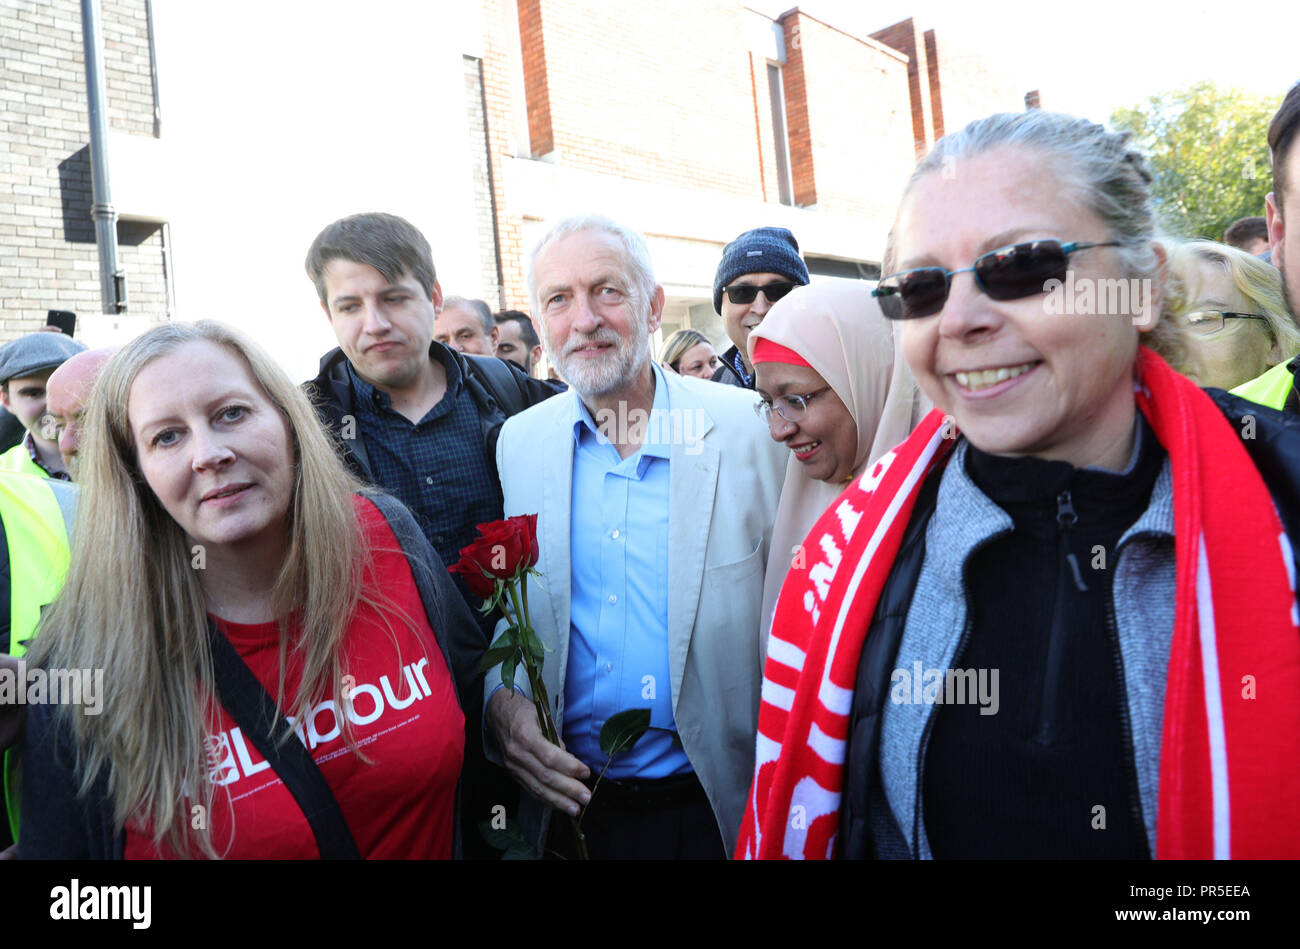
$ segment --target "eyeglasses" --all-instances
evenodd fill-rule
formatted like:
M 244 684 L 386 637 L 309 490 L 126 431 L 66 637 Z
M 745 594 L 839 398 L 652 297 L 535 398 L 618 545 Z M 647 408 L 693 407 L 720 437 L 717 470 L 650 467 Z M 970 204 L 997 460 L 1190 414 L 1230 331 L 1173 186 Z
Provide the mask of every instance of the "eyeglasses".
M 951 276 L 972 271 L 977 286 L 990 298 L 1000 301 L 1015 300 L 1047 292 L 1046 282 L 1054 279 L 1063 283 L 1067 274 L 1069 254 L 1094 247 L 1120 246 L 1119 242 L 1062 242 L 1053 238 L 1012 245 L 994 250 L 977 258 L 971 267 L 950 271 L 937 267 L 917 268 L 883 277 L 873 292 L 887 318 L 901 320 L 930 316 L 941 311 L 949 295 Z
M 1181 320 L 1192 333 L 1199 336 L 1210 336 L 1224 329 L 1226 319 L 1251 319 L 1269 322 L 1267 317 L 1260 315 L 1214 310 L 1199 310 L 1182 315 Z
M 782 395 L 771 401 L 763 400 L 754 405 L 755 414 L 766 424 L 770 426 L 773 410 L 782 418 L 789 422 L 796 423 L 802 420 L 806 413 L 808 403 L 817 396 L 832 388 L 828 385 L 809 393 Z
M 761 289 L 768 303 L 774 303 L 782 298 L 795 288 L 796 284 L 788 282 L 774 282 L 763 286 L 751 285 L 733 285 L 723 289 L 732 304 L 752 304 L 756 298 L 757 294 Z

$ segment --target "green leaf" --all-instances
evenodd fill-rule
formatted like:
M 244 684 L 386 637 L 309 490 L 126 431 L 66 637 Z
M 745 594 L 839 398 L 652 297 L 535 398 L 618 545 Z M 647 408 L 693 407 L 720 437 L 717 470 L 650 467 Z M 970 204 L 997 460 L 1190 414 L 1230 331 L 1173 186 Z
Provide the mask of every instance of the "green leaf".
M 531 628 L 526 626 L 521 628 L 521 636 L 522 644 L 530 653 L 535 663 L 541 663 L 544 661 L 545 651 L 541 640 Z
M 517 644 L 512 643 L 506 645 L 496 646 L 488 650 L 484 655 L 480 663 L 478 671 L 485 674 L 494 666 L 504 661 L 511 656 L 517 656 L 520 648 Z
M 507 689 L 514 689 L 514 681 L 515 671 L 518 660 L 517 654 L 513 653 L 502 661 L 501 674 L 501 681 L 503 686 Z
M 494 648 L 507 645 L 517 645 L 519 641 L 517 636 L 519 627 L 511 624 L 492 642 L 490 648 Z
M 513 819 L 507 820 L 505 829 L 493 827 L 491 819 L 479 822 L 478 829 L 480 834 L 489 845 L 496 849 L 505 851 L 501 859 L 539 859 L 540 857 L 535 847 L 523 837 L 520 825 Z
M 631 749 L 650 727 L 651 713 L 650 708 L 637 708 L 620 711 L 609 718 L 601 728 L 599 742 L 602 753 L 611 756 L 619 752 Z

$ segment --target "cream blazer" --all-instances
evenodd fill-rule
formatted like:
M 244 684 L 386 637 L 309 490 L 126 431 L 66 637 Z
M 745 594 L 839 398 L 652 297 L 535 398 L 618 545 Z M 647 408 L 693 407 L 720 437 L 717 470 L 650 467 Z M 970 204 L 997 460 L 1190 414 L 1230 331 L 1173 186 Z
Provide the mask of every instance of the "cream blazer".
M 671 421 L 681 427 L 670 448 L 668 645 L 674 718 L 685 751 L 713 807 L 728 853 L 733 851 L 752 777 L 766 631 L 760 629 L 762 590 L 774 518 L 789 451 L 773 441 L 752 408 L 758 397 L 751 391 L 663 371 L 655 376 L 667 385 Z M 548 649 L 542 675 L 562 734 L 570 622 L 570 535 L 574 441 L 571 424 L 577 396 L 571 389 L 506 420 L 497 442 L 497 466 L 501 476 L 506 516 L 537 513 L 541 580 L 529 581 L 530 612 L 534 627 Z M 529 840 L 543 841 L 550 810 L 524 792 L 519 819 Z M 486 675 L 485 703 L 500 681 L 500 667 Z M 532 693 L 521 669 L 514 684 L 527 695 Z M 499 752 L 485 734 L 489 759 L 500 762 Z

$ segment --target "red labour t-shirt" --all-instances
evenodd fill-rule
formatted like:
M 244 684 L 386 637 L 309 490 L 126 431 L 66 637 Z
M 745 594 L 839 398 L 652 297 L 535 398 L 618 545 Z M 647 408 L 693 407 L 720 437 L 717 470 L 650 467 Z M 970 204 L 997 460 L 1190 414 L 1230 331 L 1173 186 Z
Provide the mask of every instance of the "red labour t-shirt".
M 374 608 L 361 604 L 344 640 L 343 682 L 352 676 L 350 713 L 354 742 L 370 763 L 362 762 L 343 740 L 337 691 L 314 706 L 305 723 L 294 726 L 333 792 L 363 858 L 451 858 L 455 794 L 464 754 L 464 721 L 448 669 L 428 622 L 406 559 L 384 517 L 371 502 L 357 498 L 357 509 L 374 550 L 374 576 L 382 578 L 382 594 L 400 614 L 411 617 L 419 631 L 418 638 L 398 616 L 381 617 Z M 207 738 L 209 777 L 216 787 L 209 825 L 217 852 L 229 859 L 304 859 L 320 857 L 311 827 L 290 792 L 223 707 L 219 725 Z M 213 618 L 271 696 L 276 696 L 279 652 L 277 624 L 237 624 Z M 129 859 L 159 858 L 150 836 L 128 826 L 124 855 Z M 287 709 L 294 708 L 300 671 L 293 662 L 285 683 Z

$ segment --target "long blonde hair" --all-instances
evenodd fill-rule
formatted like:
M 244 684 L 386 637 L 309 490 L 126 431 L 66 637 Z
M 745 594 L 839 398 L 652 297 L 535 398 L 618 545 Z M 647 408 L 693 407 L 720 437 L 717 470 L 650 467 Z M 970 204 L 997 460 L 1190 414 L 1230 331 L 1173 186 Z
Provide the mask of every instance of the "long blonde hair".
M 118 829 L 131 821 L 152 829 L 154 841 L 178 854 L 218 856 L 207 832 L 192 833 L 189 805 L 202 804 L 210 816 L 213 794 L 204 739 L 217 711 L 204 594 L 181 528 L 163 508 L 139 471 L 127 407 L 132 384 L 145 365 L 187 343 L 207 341 L 226 348 L 246 363 L 254 380 L 284 415 L 294 444 L 294 481 L 288 516 L 289 548 L 272 591 L 280 633 L 280 672 L 277 704 L 284 713 L 284 682 L 291 612 L 310 633 L 292 644 L 304 668 L 294 713 L 300 722 L 328 688 L 341 681 L 341 643 L 359 602 L 370 602 L 362 593 L 369 553 L 351 498 L 361 485 L 347 472 L 306 397 L 261 348 L 216 322 L 158 326 L 127 345 L 103 367 L 87 407 L 80 452 L 81 492 L 69 572 L 63 593 L 45 615 L 30 661 L 68 668 L 104 669 L 106 694 L 100 715 L 85 715 L 69 704 L 60 709 L 75 741 L 81 794 L 87 793 L 97 776 L 106 770 Z
M 1233 286 L 1249 303 L 1253 313 L 1266 317 L 1269 334 L 1277 349 L 1278 359 L 1269 358 L 1269 367 L 1300 353 L 1300 330 L 1288 308 L 1283 295 L 1281 274 L 1275 267 L 1238 248 L 1208 240 L 1169 242 L 1169 278 L 1166 285 L 1164 315 L 1161 322 L 1169 324 L 1174 333 L 1152 339 L 1151 346 L 1180 371 L 1186 370 L 1184 332 L 1171 317 L 1184 314 L 1193 302 L 1192 297 L 1201 281 L 1196 267 L 1203 262 L 1218 265 L 1228 274 Z

